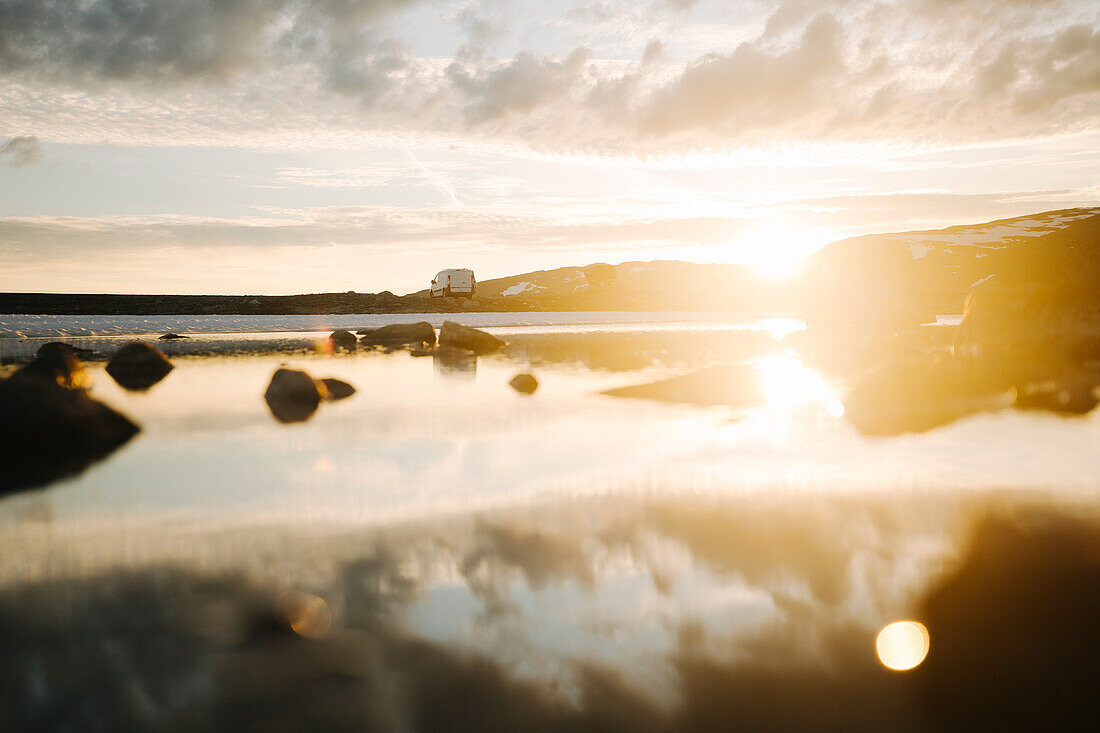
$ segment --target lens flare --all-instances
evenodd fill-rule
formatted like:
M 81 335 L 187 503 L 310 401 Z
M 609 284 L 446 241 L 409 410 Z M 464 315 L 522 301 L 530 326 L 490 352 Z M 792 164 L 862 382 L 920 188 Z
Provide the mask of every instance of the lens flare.
M 293 632 L 305 638 L 317 639 L 326 635 L 332 623 L 332 614 L 327 603 L 321 597 L 297 591 L 286 591 L 276 600 L 276 613 L 281 622 Z
M 891 670 L 904 671 L 912 669 L 922 663 L 927 655 L 930 647 L 930 636 L 926 627 L 919 622 L 906 620 L 890 623 L 881 630 L 876 639 L 876 650 L 881 663 Z

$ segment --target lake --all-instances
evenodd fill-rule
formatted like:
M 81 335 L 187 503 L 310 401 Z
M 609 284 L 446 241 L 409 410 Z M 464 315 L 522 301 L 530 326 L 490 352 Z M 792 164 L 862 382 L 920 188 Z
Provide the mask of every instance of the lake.
M 78 475 L 0 499 L 0 622 L 4 715 L 11 728 L 197 729 L 506 730 L 695 730 L 791 728 L 936 730 L 957 723 L 948 700 L 964 675 L 987 722 L 1000 710 L 957 643 L 976 609 L 1035 596 L 1012 582 L 1076 572 L 1065 556 L 1046 558 L 1045 531 L 1095 547 L 1100 414 L 1072 417 L 1004 409 L 984 411 L 923 433 L 864 437 L 845 419 L 845 397 L 867 366 L 844 358 L 867 347 L 865 333 L 838 335 L 825 346 L 801 320 L 781 315 L 524 313 L 447 315 L 507 340 L 504 352 L 482 357 L 415 356 L 407 350 L 332 351 L 324 341 L 330 329 L 419 320 L 418 316 L 186 317 L 0 316 L 0 359 L 12 367 L 58 336 L 90 350 L 91 393 L 142 426 L 135 439 Z M 275 421 L 262 394 L 281 365 L 347 381 L 358 391 L 294 425 Z M 187 341 L 158 342 L 176 368 L 145 393 L 123 390 L 104 370 L 104 358 L 137 334 L 189 333 Z M 879 631 L 905 620 L 919 620 L 924 638 L 897 642 L 913 672 L 888 670 Z M 994 601 L 966 584 L 972 566 L 1006 579 Z M 539 389 L 527 396 L 508 386 L 520 371 L 536 375 Z M 1007 640 L 974 638 L 988 665 Z M 702 373 L 690 390 L 651 388 Z M 943 325 L 926 327 L 933 345 L 951 342 Z

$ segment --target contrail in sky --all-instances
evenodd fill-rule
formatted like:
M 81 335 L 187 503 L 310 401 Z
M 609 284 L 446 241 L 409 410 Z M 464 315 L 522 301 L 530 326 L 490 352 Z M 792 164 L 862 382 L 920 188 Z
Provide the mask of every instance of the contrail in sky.
M 405 148 L 405 151 L 411 160 L 418 168 L 429 182 L 449 199 L 452 204 L 456 206 L 461 206 L 461 202 L 459 201 L 453 188 L 439 176 L 428 169 L 415 155 L 410 149 Z

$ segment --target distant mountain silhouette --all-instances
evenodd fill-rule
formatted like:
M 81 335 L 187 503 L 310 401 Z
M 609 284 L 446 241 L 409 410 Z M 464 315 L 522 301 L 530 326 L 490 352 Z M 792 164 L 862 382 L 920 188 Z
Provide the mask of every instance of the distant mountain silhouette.
M 390 293 L 328 293 L 287 296 L 221 295 L 217 296 L 0 293 L 0 313 L 43 314 L 295 314 L 544 311 L 668 311 L 673 310 L 805 313 L 810 323 L 879 324 L 890 326 L 928 322 L 941 314 L 961 314 L 970 290 L 991 280 L 1011 286 L 1065 282 L 1078 294 L 1100 282 L 1100 207 L 1059 210 L 945 229 L 868 235 L 833 242 L 809 257 L 798 275 L 783 280 L 762 276 L 748 266 L 667 261 L 604 263 L 529 272 L 478 282 L 478 299 L 429 298 L 427 289 L 401 296 Z
M 1100 273 L 1096 244 L 1100 235 L 1100 209 L 1094 208 L 1060 210 L 945 229 L 868 235 L 841 240 L 824 247 L 808 259 L 800 274 L 791 280 L 763 278 L 749 266 L 668 261 L 605 263 L 525 273 L 478 282 L 478 297 L 488 300 L 501 299 L 512 303 L 516 310 L 569 308 L 584 309 L 804 311 L 812 321 L 909 323 L 930 321 L 940 314 L 962 313 L 969 289 L 995 277 L 1021 282 L 1083 277 L 1087 273 Z

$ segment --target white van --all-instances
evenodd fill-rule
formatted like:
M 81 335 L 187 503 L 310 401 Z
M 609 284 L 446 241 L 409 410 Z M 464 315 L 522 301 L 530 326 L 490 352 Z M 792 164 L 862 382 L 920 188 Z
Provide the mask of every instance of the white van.
M 453 296 L 474 297 L 476 290 L 476 281 L 472 270 L 466 269 L 448 269 L 439 272 L 432 281 L 430 289 L 430 297 L 444 297 Z

